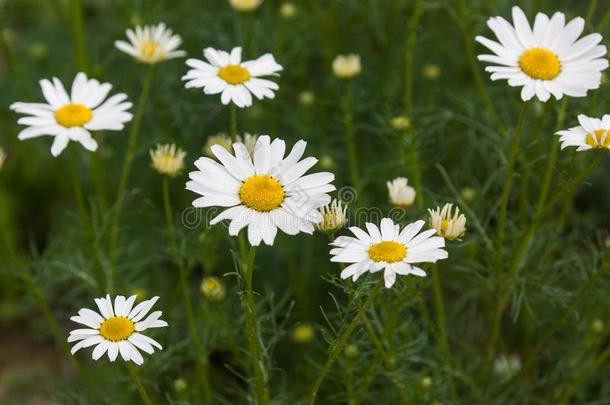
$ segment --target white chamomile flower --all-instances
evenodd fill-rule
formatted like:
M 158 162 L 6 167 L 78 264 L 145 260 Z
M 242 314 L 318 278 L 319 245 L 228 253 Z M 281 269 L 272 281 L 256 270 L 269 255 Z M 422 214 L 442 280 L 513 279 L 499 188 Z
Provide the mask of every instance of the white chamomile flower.
M 336 247 L 331 250 L 331 262 L 350 263 L 341 273 L 341 278 L 345 279 L 351 277 L 355 281 L 362 275 L 368 271 L 373 273 L 384 270 L 385 287 L 389 288 L 393 286 L 397 274 L 406 275 L 427 276 L 423 269 L 413 266 L 414 263 L 431 262 L 447 258 L 449 254 L 443 249 L 445 242 L 442 237 L 432 236 L 437 232 L 433 229 L 419 233 L 426 222 L 420 220 L 409 224 L 400 232 L 400 226 L 388 218 L 383 218 L 379 227 L 371 223 L 366 223 L 367 232 L 355 226 L 348 229 L 357 237 L 340 236 L 331 245 Z
M 144 363 L 140 350 L 150 354 L 154 353 L 154 347 L 162 351 L 162 346 L 156 341 L 141 333 L 150 328 L 168 327 L 168 323 L 160 319 L 162 311 L 154 311 L 145 318 L 159 297 L 143 301 L 134 307 L 136 295 L 127 298 L 123 296 L 116 296 L 113 303 L 109 295 L 105 298 L 99 298 L 95 299 L 99 312 L 84 308 L 79 311 L 77 316 L 71 316 L 71 320 L 86 326 L 88 328 L 76 329 L 71 331 L 68 338 L 68 343 L 77 342 L 71 349 L 72 354 L 83 348 L 95 346 L 92 355 L 93 360 L 97 360 L 107 352 L 110 361 L 115 361 L 119 353 L 124 361 L 132 361 L 138 365 Z
M 488 20 L 487 24 L 497 37 L 498 42 L 479 36 L 475 39 L 493 52 L 493 54 L 479 55 L 477 59 L 493 64 L 485 69 L 491 73 L 491 80 L 508 80 L 509 85 L 515 87 L 522 86 L 521 97 L 525 102 L 535 96 L 541 101 L 546 102 L 552 94 L 556 99 L 560 99 L 565 95 L 575 97 L 585 97 L 588 90 L 596 89 L 600 86 L 601 72 L 608 67 L 608 61 L 602 57 L 606 54 L 606 47 L 598 44 L 602 41 L 602 35 L 595 33 L 579 38 L 584 29 L 585 21 L 579 17 L 573 19 L 566 24 L 565 15 L 558 11 L 550 18 L 541 12 L 537 14 L 532 28 L 522 10 L 516 6 L 512 8 L 513 25 L 501 17 L 493 17 Z
M 351 79 L 357 76 L 361 73 L 362 68 L 360 55 L 354 54 L 349 54 L 347 55 L 339 55 L 334 59 L 332 64 L 333 74 L 337 77 L 341 79 Z
M 172 30 L 167 28 L 163 22 L 156 25 L 143 26 L 136 26 L 135 29 L 127 29 L 126 32 L 129 42 L 119 40 L 115 41 L 115 46 L 121 51 L 133 57 L 140 62 L 148 64 L 155 64 L 170 59 L 186 56 L 186 51 L 176 50 L 182 43 L 181 36 L 173 34 Z
M 398 207 L 406 208 L 410 207 L 413 203 L 416 197 L 416 190 L 412 187 L 408 185 L 408 179 L 403 177 L 399 177 L 391 181 L 386 182 L 388 190 L 390 203 Z
M 285 156 L 285 142 L 280 139 L 270 140 L 269 135 L 258 136 L 252 157 L 242 142 L 233 144 L 235 156 L 221 146 L 215 144 L 211 149 L 220 163 L 210 158 L 203 157 L 194 162 L 199 171 L 189 173 L 190 180 L 185 188 L 203 196 L 193 202 L 194 207 L 210 207 L 215 206 L 228 208 L 210 221 L 212 226 L 226 219 L 230 220 L 229 234 L 235 237 L 242 228 L 248 227 L 248 239 L 251 245 L 256 246 L 262 241 L 269 245 L 273 244 L 278 228 L 286 234 L 294 235 L 300 232 L 313 233 L 314 225 L 322 221 L 322 214 L 316 209 L 329 203 L 331 198 L 327 193 L 336 189 L 331 183 L 334 179 L 333 173 L 323 172 L 304 175 L 318 160 L 313 157 L 302 158 L 307 143 L 302 140 L 296 143 L 289 154 Z
M 319 223 L 315 225 L 315 228 L 321 232 L 328 233 L 335 232 L 346 226 L 348 222 L 347 210 L 347 206 L 343 204 L 340 200 L 334 199 L 331 204 L 321 207 L 319 210 L 322 215 L 322 219 Z
M 177 176 L 184 169 L 184 160 L 186 156 L 186 152 L 185 152 L 174 144 L 167 144 L 163 145 L 157 145 L 156 149 L 150 151 L 152 166 L 158 173 L 172 177 Z
M 459 208 L 457 205 L 453 211 L 453 204 L 447 203 L 442 208 L 438 207 L 434 210 L 430 209 L 428 211 L 430 215 L 429 222 L 430 227 L 436 230 L 437 234 L 449 240 L 459 239 L 463 236 L 466 230 L 465 226 L 466 222 L 466 217 L 460 213 Z
M 39 81 L 47 103 L 32 103 L 16 102 L 9 107 L 17 113 L 29 115 L 19 119 L 17 123 L 28 126 L 19 133 L 18 138 L 23 140 L 46 135 L 55 137 L 51 150 L 52 155 L 57 156 L 65 149 L 71 140 L 78 142 L 88 150 L 93 151 L 97 150 L 98 145 L 91 135 L 90 131 L 105 130 L 118 131 L 124 129 L 124 124 L 132 119 L 132 114 L 126 111 L 133 105 L 127 99 L 127 95 L 122 93 L 116 94 L 106 99 L 113 85 L 106 83 L 101 83 L 94 79 L 88 79 L 84 73 L 78 73 L 72 85 L 71 91 L 69 95 L 59 79 L 55 78 L 51 81 L 46 79 Z
M 279 87 L 275 82 L 261 78 L 262 76 L 277 75 L 284 68 L 276 62 L 272 54 L 268 53 L 254 60 L 242 62 L 241 54 L 243 48 L 237 47 L 228 52 L 207 47 L 203 52 L 208 62 L 197 59 L 187 59 L 186 64 L 191 68 L 183 78 L 186 88 L 202 88 L 205 94 L 221 94 L 221 101 L 225 106 L 231 102 L 241 108 L 252 106 L 252 95 L 261 100 L 265 98 L 273 99 Z
M 588 117 L 584 115 L 579 115 L 578 118 L 580 125 L 569 129 L 557 132 L 556 135 L 560 135 L 561 148 L 563 149 L 569 146 L 576 146 L 578 151 L 584 151 L 597 148 L 604 149 L 610 149 L 610 114 L 606 114 L 600 119 Z

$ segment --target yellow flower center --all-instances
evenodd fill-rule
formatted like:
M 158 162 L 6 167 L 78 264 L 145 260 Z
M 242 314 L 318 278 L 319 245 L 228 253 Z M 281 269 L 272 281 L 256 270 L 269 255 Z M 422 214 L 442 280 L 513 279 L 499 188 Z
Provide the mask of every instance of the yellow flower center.
M 154 42 L 146 42 L 142 44 L 141 45 L 139 51 L 140 51 L 140 55 L 145 59 L 152 59 L 155 55 L 156 50 L 158 45 Z
M 135 330 L 135 324 L 130 320 L 124 317 L 113 317 L 105 320 L 101 325 L 99 330 L 102 337 L 109 341 L 115 342 L 120 341 L 126 340 Z
M 600 129 L 596 130 L 592 133 L 587 134 L 585 140 L 588 145 L 594 148 L 610 148 L 610 129 Z M 603 140 L 604 134 L 607 136 Z
M 253 175 L 246 180 L 242 185 L 239 191 L 239 196 L 242 203 L 249 208 L 261 212 L 269 212 L 279 207 L 284 200 L 285 192 L 278 180 L 270 176 L 264 175 Z
M 522 71 L 532 78 L 539 80 L 552 80 L 558 76 L 561 71 L 561 64 L 556 54 L 545 48 L 534 48 L 524 52 L 519 59 L 519 65 Z
M 441 219 L 440 230 L 442 235 L 445 235 L 449 226 L 449 221 L 444 219 L 442 221 Z
M 238 65 L 229 65 L 222 68 L 218 71 L 218 76 L 226 82 L 230 84 L 235 85 L 241 84 L 247 82 L 250 78 L 250 74 L 248 70 Z
M 63 126 L 68 128 L 82 126 L 87 123 L 92 119 L 92 112 L 89 108 L 82 104 L 71 103 L 65 105 L 59 109 L 55 111 L 55 118 L 58 123 Z
M 375 262 L 382 262 L 393 263 L 402 261 L 406 257 L 407 253 L 406 247 L 402 244 L 397 242 L 391 241 L 385 241 L 372 245 L 368 250 L 368 254 L 371 260 Z

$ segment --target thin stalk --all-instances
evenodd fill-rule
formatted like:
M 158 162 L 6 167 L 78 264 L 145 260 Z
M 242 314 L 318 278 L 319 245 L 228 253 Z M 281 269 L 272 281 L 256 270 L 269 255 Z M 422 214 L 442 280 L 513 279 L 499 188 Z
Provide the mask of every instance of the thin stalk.
M 106 182 L 103 170 L 102 171 L 101 161 L 99 153 L 93 153 L 89 156 L 91 156 L 90 164 L 93 176 L 93 181 L 96 194 L 99 199 L 100 209 L 102 213 L 106 212 L 108 208 L 108 197 L 106 187 Z
M 480 71 L 480 67 L 476 55 L 474 45 L 474 36 L 470 28 L 469 17 L 470 13 L 467 8 L 465 0 L 459 0 L 457 6 L 457 12 L 459 20 L 459 24 L 463 37 L 466 56 L 471 72 L 473 76 L 476 89 L 493 121 L 501 130 L 503 132 L 505 128 L 496 110 L 493 102 L 487 91 Z
M 73 190 L 81 223 L 83 226 L 87 221 L 87 212 L 82 189 L 80 183 L 78 173 L 79 173 L 78 162 L 78 155 L 77 146 L 73 143 L 71 146 L 71 173 L 73 186 Z
M 251 245 L 247 257 L 243 257 L 243 274 L 245 293 L 245 297 L 242 298 L 242 304 L 246 317 L 248 341 L 252 371 L 254 378 L 254 390 L 259 404 L 265 405 L 270 403 L 269 392 L 266 384 L 266 380 L 260 340 L 260 333 L 258 329 L 258 322 L 254 298 L 253 285 L 253 277 L 256 248 Z
M 417 33 L 420 19 L 422 12 L 423 0 L 416 0 L 414 6 L 409 24 L 408 33 L 406 41 L 405 64 L 405 83 L 404 104 L 406 117 L 412 120 L 412 113 L 413 99 L 412 95 L 413 91 L 413 56 L 417 38 Z
M 147 405 L 152 405 L 153 403 L 144 386 L 138 374 L 138 371 L 134 365 L 130 362 L 125 362 L 126 366 L 135 384 L 143 403 Z
M 496 242 L 497 246 L 496 253 L 498 262 L 501 263 L 502 254 L 504 242 L 506 221 L 508 205 L 515 169 L 516 162 L 519 151 L 519 146 L 522 132 L 528 112 L 530 103 L 525 102 L 523 106 L 520 114 L 511 140 L 507 165 L 507 172 L 501 195 L 500 209 L 496 234 Z
M 403 150 L 406 168 L 409 173 L 409 178 L 413 185 L 416 191 L 416 197 L 415 202 L 418 209 L 423 210 L 424 206 L 424 197 L 421 176 L 421 171 L 419 153 L 416 143 L 416 130 L 412 130 L 400 133 L 406 138 L 404 140 L 400 139 L 403 146 Z
M 586 21 L 590 24 L 592 24 L 593 16 L 597 7 L 598 0 L 591 0 L 587 11 L 585 21 Z
M 348 150 L 349 168 L 350 180 L 353 186 L 357 188 L 360 183 L 360 180 L 358 172 L 358 155 L 355 134 L 355 129 L 353 121 L 353 104 L 352 87 L 351 83 L 347 83 L 347 87 L 345 92 L 345 96 L 343 106 L 344 114 L 343 118 L 345 130 L 346 140 Z
M 83 26 L 83 15 L 82 0 L 70 0 L 70 9 L 72 28 L 72 33 L 74 45 L 74 50 L 76 62 L 79 70 L 83 72 L 87 72 L 87 58 L 85 44 L 85 36 Z
M 233 143 L 236 142 L 237 134 L 237 108 L 235 104 L 231 103 L 229 106 L 229 135 Z
M 308 404 L 313 405 L 316 403 L 316 399 L 318 392 L 328 373 L 339 355 L 344 349 L 352 334 L 365 313 L 372 304 L 380 291 L 383 284 L 380 281 L 378 284 L 359 308 L 357 312 L 343 332 L 340 335 L 332 347 L 327 359 L 323 367 L 315 381 L 310 392 Z
M 107 284 L 107 292 L 112 293 L 114 286 L 114 279 L 116 268 L 116 253 L 119 237 L 119 224 L 123 203 L 123 199 L 128 183 L 131 168 L 135 153 L 139 131 L 154 74 L 154 67 L 149 67 L 145 78 L 135 114 L 128 142 L 127 152 L 126 152 L 117 193 L 115 207 L 116 211 L 112 219 L 112 224 L 110 228 L 110 240 L 109 249 L 110 263 Z
M 180 285 L 184 301 L 190 335 L 197 355 L 198 375 L 196 386 L 198 387 L 200 381 L 203 382 L 203 387 L 205 398 L 207 402 L 211 402 L 211 389 L 209 380 L 207 355 L 203 349 L 197 327 L 196 319 L 192 303 L 187 277 L 187 269 L 180 258 L 178 245 L 172 213 L 172 209 L 169 186 L 169 180 L 166 176 L 163 180 L 163 197 L 166 228 L 174 258 L 179 266 L 180 280 Z

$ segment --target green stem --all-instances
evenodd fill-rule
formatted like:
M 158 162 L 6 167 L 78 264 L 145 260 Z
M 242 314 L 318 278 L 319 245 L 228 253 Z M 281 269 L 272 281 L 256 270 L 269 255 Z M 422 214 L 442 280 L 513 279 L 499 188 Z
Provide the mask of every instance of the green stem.
M 138 374 L 138 371 L 134 365 L 130 362 L 125 362 L 126 366 L 135 384 L 143 403 L 147 405 L 152 405 L 153 403 L 144 386 Z
M 403 145 L 405 161 L 405 166 L 409 173 L 409 179 L 416 191 L 416 198 L 415 202 L 419 210 L 423 210 L 425 198 L 424 197 L 421 176 L 421 171 L 419 153 L 416 142 L 416 130 L 412 130 L 410 131 L 406 131 L 402 134 L 405 138 L 405 140 L 401 140 L 401 144 Z
M 523 106 L 513 135 L 511 140 L 507 165 L 507 171 L 505 181 L 502 190 L 501 195 L 500 210 L 498 220 L 496 236 L 497 249 L 496 250 L 497 262 L 501 263 L 504 242 L 506 221 L 508 205 L 515 169 L 516 162 L 519 150 L 519 146 L 522 132 L 526 119 L 530 103 L 525 102 Z
M 347 88 L 345 92 L 344 105 L 344 117 L 343 117 L 345 129 L 346 141 L 348 149 L 348 152 L 350 180 L 353 186 L 357 188 L 360 183 L 360 180 L 358 172 L 358 155 L 355 134 L 355 129 L 353 121 L 353 115 L 352 110 L 353 106 L 352 87 L 351 83 L 347 83 Z
M 380 282 L 378 284 L 360 307 L 351 321 L 332 346 L 327 359 L 323 367 L 313 385 L 309 397 L 308 405 L 314 405 L 316 402 L 316 398 L 319 390 L 328 373 L 339 355 L 343 351 L 353 332 L 365 313 L 374 301 L 384 283 Z
M 405 63 L 405 83 L 404 104 L 406 117 L 412 120 L 412 113 L 413 99 L 412 95 L 413 91 L 413 59 L 414 51 L 417 39 L 417 33 L 420 19 L 422 12 L 423 0 L 416 0 L 409 24 L 408 33 L 406 42 Z
M 112 293 L 114 285 L 114 277 L 117 265 L 116 260 L 116 253 L 119 237 L 119 225 L 123 202 L 124 194 L 128 184 L 129 176 L 136 149 L 138 135 L 140 128 L 142 119 L 154 74 L 154 67 L 149 67 L 145 78 L 135 114 L 128 142 L 127 152 L 126 152 L 116 197 L 115 210 L 112 220 L 112 224 L 110 228 L 110 240 L 109 249 L 110 263 L 107 284 L 107 292 Z
M 108 199 L 106 187 L 106 183 L 104 173 L 102 169 L 101 161 L 99 153 L 92 153 L 90 163 L 93 176 L 93 180 L 96 193 L 99 199 L 100 209 L 102 213 L 106 212 L 108 208 Z
M 209 381 L 208 368 L 208 360 L 207 355 L 203 349 L 197 326 L 195 314 L 193 307 L 187 276 L 187 269 L 183 261 L 180 257 L 179 249 L 172 213 L 172 208 L 170 196 L 169 179 L 164 176 L 163 183 L 163 194 L 164 210 L 167 232 L 174 259 L 179 266 L 180 280 L 180 285 L 182 292 L 190 335 L 197 355 L 197 370 L 199 375 L 197 379 L 197 388 L 200 380 L 203 384 L 205 398 L 208 403 L 211 401 L 211 389 Z
M 73 190 L 81 223 L 83 226 L 87 221 L 87 212 L 83 194 L 78 175 L 79 171 L 78 164 L 78 155 L 77 146 L 73 143 L 70 148 L 71 150 L 71 171 L 73 187 Z
M 70 0 L 70 10 L 72 26 L 72 31 L 76 63 L 80 71 L 85 72 L 87 71 L 87 60 L 85 44 L 85 36 L 83 26 L 83 17 L 82 0 Z
M 259 405 L 270 404 L 269 393 L 266 383 L 265 368 L 261 350 L 260 333 L 258 329 L 258 322 L 254 297 L 253 286 L 253 277 L 256 248 L 251 245 L 247 257 L 243 256 L 243 274 L 245 293 L 245 297 L 242 298 L 242 304 L 246 316 L 247 332 L 250 356 L 252 372 L 254 377 L 254 389 Z
M 230 138 L 233 143 L 236 142 L 237 138 L 237 108 L 235 104 L 234 103 L 230 103 L 229 108 L 229 134 Z
M 595 12 L 597 6 L 598 0 L 591 0 L 587 11 L 585 20 L 587 23 L 592 25 L 593 16 Z

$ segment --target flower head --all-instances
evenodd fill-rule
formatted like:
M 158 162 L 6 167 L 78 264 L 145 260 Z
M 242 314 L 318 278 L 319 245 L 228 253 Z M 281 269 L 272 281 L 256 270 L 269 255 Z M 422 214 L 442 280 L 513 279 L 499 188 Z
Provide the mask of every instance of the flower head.
M 315 94 L 311 91 L 305 90 L 301 92 L 300 91 L 298 98 L 300 103 L 305 106 L 311 106 L 315 101 Z
M 371 223 L 366 223 L 367 231 L 357 227 L 348 228 L 357 237 L 339 236 L 331 245 L 336 247 L 330 251 L 332 262 L 351 263 L 340 273 L 343 279 L 351 277 L 355 281 L 362 275 L 368 271 L 372 273 L 384 271 L 385 286 L 389 288 L 393 286 L 397 275 L 407 275 L 426 276 L 425 272 L 420 268 L 413 266 L 414 263 L 431 262 L 447 258 L 448 254 L 443 248 L 445 244 L 443 237 L 433 236 L 436 231 L 432 229 L 419 233 L 426 222 L 420 220 L 409 224 L 401 231 L 400 226 L 388 218 L 383 218 L 379 227 Z
M 272 75 L 277 76 L 283 67 L 276 62 L 272 54 L 268 53 L 255 60 L 242 62 L 241 55 L 242 51 L 241 47 L 237 47 L 228 52 L 207 47 L 204 51 L 204 55 L 208 62 L 197 59 L 187 59 L 186 64 L 191 68 L 183 78 L 186 88 L 202 88 L 205 94 L 221 94 L 221 101 L 225 106 L 231 102 L 241 108 L 252 106 L 252 95 L 261 100 L 265 98 L 273 99 L 279 87 L 276 83 L 260 77 Z
M 347 211 L 347 207 L 340 200 L 335 199 L 328 205 L 320 208 L 319 210 L 322 215 L 322 220 L 314 226 L 319 231 L 327 233 L 331 232 L 335 232 L 346 226 L 348 222 Z
M 436 80 L 440 77 L 441 73 L 441 70 L 439 66 L 435 64 L 426 64 L 428 65 L 424 65 L 422 69 L 422 73 L 423 77 L 427 79 L 432 81 Z
M 174 177 L 180 173 L 184 168 L 184 161 L 186 154 L 183 150 L 179 148 L 174 144 L 166 144 L 164 145 L 157 145 L 156 150 L 150 150 L 150 155 L 152 162 L 152 167 L 159 173 L 170 177 Z
M 306 344 L 311 342 L 315 337 L 315 329 L 311 324 L 307 323 L 303 323 L 295 327 L 293 331 L 292 337 L 294 342 L 301 344 Z
M 71 353 L 75 353 L 82 348 L 96 346 L 92 354 L 92 359 L 97 360 L 107 352 L 110 361 L 115 361 L 119 353 L 124 361 L 132 361 L 140 366 L 144 362 L 140 350 L 152 355 L 155 347 L 161 350 L 162 346 L 151 338 L 141 333 L 147 329 L 152 328 L 168 327 L 168 323 L 160 319 L 162 311 L 154 311 L 145 318 L 148 313 L 159 297 L 154 297 L 149 300 L 143 301 L 134 307 L 136 296 L 134 295 L 127 298 L 123 296 L 116 296 L 113 302 L 108 294 L 105 298 L 99 298 L 95 299 L 99 312 L 84 308 L 79 311 L 77 316 L 73 316 L 69 319 L 88 327 L 83 329 L 76 329 L 71 331 L 68 338 L 68 343 L 77 342 L 72 348 Z
M 170 59 L 186 56 L 186 51 L 176 50 L 182 43 L 181 37 L 175 34 L 162 23 L 155 25 L 143 26 L 136 26 L 135 29 L 127 29 L 126 32 L 129 42 L 119 40 L 115 41 L 115 46 L 121 51 L 133 57 L 140 62 L 148 64 L 155 64 Z
M 403 115 L 401 115 L 394 117 L 391 121 L 391 125 L 395 130 L 400 131 L 404 131 L 408 130 L 411 126 L 411 122 L 409 118 L 408 117 Z
M 212 146 L 219 145 L 229 151 L 231 150 L 232 142 L 231 138 L 227 135 L 223 133 L 219 133 L 221 134 L 214 135 L 207 138 L 205 148 L 204 146 L 204 151 L 207 156 L 214 158 L 215 156 L 212 150 Z M 238 142 L 244 143 L 245 146 L 250 155 L 253 155 L 256 142 L 258 135 L 252 134 L 246 132 L 243 136 L 243 140 L 240 135 L 237 135 L 236 140 Z
M 280 15 L 285 18 L 291 18 L 295 16 L 297 9 L 294 3 L 290 2 L 285 2 L 281 4 L 280 9 Z
M 499 42 L 494 41 L 478 35 L 475 39 L 493 52 L 493 54 L 479 55 L 477 59 L 493 64 L 485 69 L 491 73 L 491 80 L 508 80 L 508 85 L 522 87 L 521 97 L 525 102 L 535 96 L 541 101 L 546 102 L 552 94 L 556 99 L 561 99 L 564 94 L 573 97 L 585 97 L 588 90 L 596 89 L 600 86 L 601 72 L 608 67 L 608 61 L 602 57 L 606 54 L 606 47 L 598 44 L 602 41 L 602 36 L 596 33 L 587 35 L 578 39 L 583 31 L 585 23 L 580 16 L 566 23 L 564 14 L 558 11 L 550 18 L 542 13 L 538 13 L 532 28 L 520 7 L 514 6 L 512 10 L 513 25 L 501 17 L 491 17 L 487 23 Z
M 234 155 L 221 146 L 215 144 L 211 149 L 218 161 L 205 157 L 199 159 L 194 163 L 199 170 L 189 173 L 190 180 L 185 188 L 203 196 L 193 202 L 194 207 L 226 207 L 227 209 L 211 220 L 212 226 L 226 219 L 230 220 L 229 234 L 235 237 L 242 228 L 248 227 L 248 239 L 251 245 L 256 246 L 262 241 L 269 245 L 273 244 L 278 229 L 292 236 L 300 232 L 313 233 L 314 225 L 322 221 L 322 214 L 316 209 L 329 203 L 331 198 L 327 193 L 336 189 L 331 183 L 334 179 L 334 174 L 325 172 L 304 175 L 318 160 L 313 157 L 301 158 L 305 150 L 306 142 L 302 140 L 296 143 L 289 154 L 285 156 L 285 142 L 280 139 L 271 140 L 268 135 L 258 136 L 253 155 L 242 142 L 233 144 Z
M 123 129 L 125 123 L 131 120 L 132 114 L 126 111 L 133 105 L 127 101 L 127 95 L 120 93 L 106 99 L 113 85 L 106 83 L 101 83 L 94 79 L 88 79 L 84 73 L 78 73 L 72 85 L 70 96 L 66 91 L 62 83 L 55 77 L 52 81 L 44 79 L 40 81 L 41 88 L 47 103 L 32 103 L 16 102 L 9 107 L 17 113 L 29 115 L 18 120 L 18 124 L 27 125 L 18 135 L 19 140 L 23 140 L 45 135 L 54 136 L 54 141 L 51 148 L 51 154 L 56 157 L 65 149 L 71 140 L 78 142 L 88 150 L 93 151 L 97 150 L 98 145 L 91 135 L 90 131 L 103 130 L 119 131 Z
M 435 229 L 437 234 L 449 240 L 459 239 L 464 235 L 466 228 L 465 229 L 466 220 L 465 216 L 459 212 L 459 208 L 456 206 L 454 211 L 452 212 L 453 204 L 447 202 L 442 208 L 438 207 L 434 210 L 430 209 L 428 211 L 430 215 L 429 222 L 430 227 Z
M 519 356 L 515 354 L 506 355 L 502 354 L 494 360 L 494 372 L 502 377 L 507 378 L 511 377 L 521 369 L 522 365 L 521 360 Z
M 413 203 L 416 196 L 416 192 L 414 188 L 408 185 L 408 179 L 403 177 L 399 177 L 395 179 L 386 183 L 388 188 L 389 198 L 390 203 L 394 205 L 399 207 L 406 208 L 410 207 Z
M 360 74 L 361 70 L 361 60 L 359 55 L 355 54 L 350 54 L 346 55 L 338 55 L 334 60 L 332 64 L 333 73 L 337 77 L 343 79 L 350 79 L 355 77 Z
M 259 8 L 262 4 L 264 0 L 229 0 L 231 7 L 237 11 L 244 12 L 249 12 L 254 11 Z
M 576 146 L 578 151 L 584 151 L 594 149 L 610 149 L 610 114 L 606 114 L 600 119 L 588 117 L 584 115 L 579 115 L 578 118 L 580 125 L 569 129 L 557 132 L 556 135 L 560 136 L 561 148 L 563 149 L 569 146 Z
M 6 160 L 7 156 L 7 155 L 3 149 L 1 147 L 0 149 L 0 170 L 2 169 Z
M 226 292 L 224 285 L 221 280 L 216 277 L 212 276 L 208 276 L 203 279 L 201 283 L 201 291 L 205 298 L 211 301 L 216 302 L 221 301 L 225 298 Z

